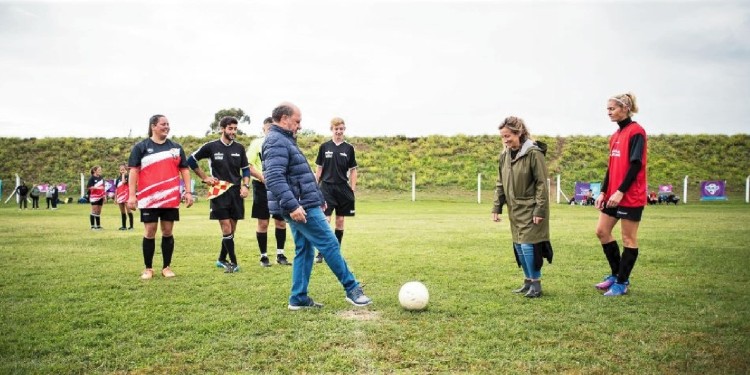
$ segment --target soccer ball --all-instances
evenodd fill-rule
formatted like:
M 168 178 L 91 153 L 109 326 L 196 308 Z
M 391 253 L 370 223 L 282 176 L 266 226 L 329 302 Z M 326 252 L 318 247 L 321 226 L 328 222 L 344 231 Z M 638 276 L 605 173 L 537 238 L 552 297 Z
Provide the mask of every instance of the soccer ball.
M 407 310 L 422 310 L 426 308 L 429 300 L 429 294 L 428 290 L 424 284 L 418 281 L 412 281 L 404 284 L 400 289 L 398 297 L 399 297 L 399 301 L 402 307 Z

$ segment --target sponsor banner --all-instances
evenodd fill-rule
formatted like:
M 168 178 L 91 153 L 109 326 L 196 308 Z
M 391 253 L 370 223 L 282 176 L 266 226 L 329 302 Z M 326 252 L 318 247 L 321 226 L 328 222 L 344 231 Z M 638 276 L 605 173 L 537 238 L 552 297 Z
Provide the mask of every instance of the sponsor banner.
M 725 188 L 725 181 L 721 180 L 711 180 L 707 181 L 701 181 L 701 201 L 722 200 L 727 200 Z

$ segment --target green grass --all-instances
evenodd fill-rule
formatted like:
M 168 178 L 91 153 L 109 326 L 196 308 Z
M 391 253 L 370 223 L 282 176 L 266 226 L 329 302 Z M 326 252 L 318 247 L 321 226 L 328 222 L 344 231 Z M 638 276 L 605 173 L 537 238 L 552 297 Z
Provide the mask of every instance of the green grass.
M 472 192 L 419 193 L 417 203 L 406 193 L 365 193 L 358 201 L 358 217 L 348 220 L 342 253 L 375 304 L 362 310 L 345 303 L 342 289 L 325 265 L 315 265 L 309 293 L 326 306 L 321 311 L 286 311 L 291 268 L 275 265 L 265 270 L 258 265 L 253 222 L 241 221 L 236 238 L 242 272 L 228 275 L 213 267 L 220 239 L 218 224 L 209 221 L 206 201 L 181 211 L 182 220 L 175 227 L 174 279 L 138 280 L 142 267 L 141 230 L 120 233 L 118 208 L 110 203 L 103 208 L 103 232 L 88 230 L 88 205 L 62 205 L 58 211 L 21 211 L 9 204 L 0 207 L 0 373 L 403 373 L 742 374 L 750 372 L 750 219 L 750 205 L 738 202 L 647 207 L 639 233 L 640 257 L 633 273 L 631 294 L 620 298 L 604 298 L 591 286 L 606 273 L 607 265 L 594 233 L 598 213 L 590 207 L 553 205 L 551 223 L 555 260 L 543 268 L 545 297 L 532 301 L 508 292 L 523 279 L 512 255 L 507 219 L 500 223 L 491 223 L 489 194 L 478 205 Z M 421 279 L 431 291 L 430 305 L 425 312 L 409 312 L 398 307 L 397 294 L 401 283 Z

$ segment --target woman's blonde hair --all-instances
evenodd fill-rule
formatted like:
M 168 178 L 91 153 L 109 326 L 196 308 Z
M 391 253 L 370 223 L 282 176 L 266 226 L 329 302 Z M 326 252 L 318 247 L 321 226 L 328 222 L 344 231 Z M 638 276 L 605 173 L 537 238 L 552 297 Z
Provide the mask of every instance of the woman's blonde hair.
M 638 112 L 638 108 L 635 95 L 631 92 L 613 96 L 609 99 L 615 102 L 619 106 L 628 110 L 628 116 L 631 117 Z
M 531 136 L 525 124 L 524 120 L 518 117 L 514 116 L 510 116 L 505 118 L 498 128 L 500 130 L 507 127 L 510 131 L 514 134 L 519 136 L 519 140 L 522 145 L 527 139 L 531 139 Z

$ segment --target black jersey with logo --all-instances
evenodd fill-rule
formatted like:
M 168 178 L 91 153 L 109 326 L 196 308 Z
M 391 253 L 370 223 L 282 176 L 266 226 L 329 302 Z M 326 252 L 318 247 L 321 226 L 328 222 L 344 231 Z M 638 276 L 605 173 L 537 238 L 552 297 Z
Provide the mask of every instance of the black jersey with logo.
M 350 169 L 357 167 L 354 146 L 345 141 L 338 145 L 333 142 L 333 140 L 329 140 L 320 146 L 316 161 L 316 165 L 322 167 L 322 173 L 319 181 L 332 184 L 348 183 L 348 178 L 347 174 Z
M 205 143 L 191 155 L 197 160 L 209 159 L 210 175 L 220 180 L 229 182 L 236 185 L 240 184 L 242 179 L 241 170 L 249 168 L 249 164 L 244 146 L 236 141 L 229 144 L 225 144 L 218 138 L 217 140 Z

